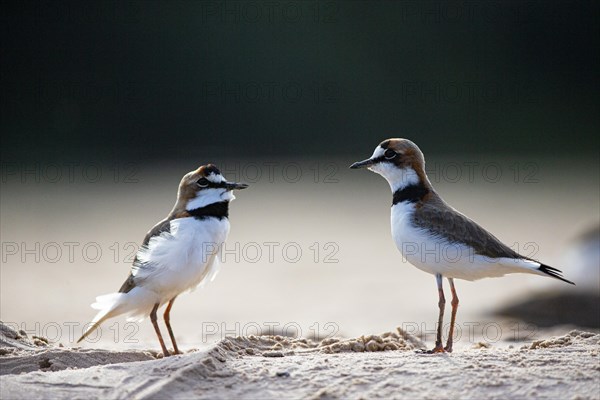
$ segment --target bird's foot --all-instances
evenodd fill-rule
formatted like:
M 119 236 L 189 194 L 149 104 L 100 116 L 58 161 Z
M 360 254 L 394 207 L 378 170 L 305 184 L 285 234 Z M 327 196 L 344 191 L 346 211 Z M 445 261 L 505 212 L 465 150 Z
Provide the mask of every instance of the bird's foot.
M 163 359 L 164 357 L 168 357 L 172 354 L 166 349 L 163 349 Z
M 446 350 L 441 343 L 436 343 L 436 345 L 433 349 L 429 350 L 422 349 L 417 351 L 420 354 L 431 354 L 444 353 L 447 351 Z

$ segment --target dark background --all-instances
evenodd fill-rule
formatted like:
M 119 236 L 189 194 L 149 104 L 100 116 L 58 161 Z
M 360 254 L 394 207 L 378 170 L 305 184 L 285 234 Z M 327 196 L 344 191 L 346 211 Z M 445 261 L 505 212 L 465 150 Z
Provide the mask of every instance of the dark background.
M 211 155 L 262 157 L 294 155 L 304 157 L 349 154 L 369 155 L 378 141 L 393 136 L 413 138 L 426 152 L 534 153 L 560 155 L 597 154 L 599 146 L 599 2 L 519 1 L 484 2 L 356 1 L 140 2 L 21 2 L 2 5 L 1 76 L 2 160 L 19 161 L 67 157 L 106 159 L 166 160 Z

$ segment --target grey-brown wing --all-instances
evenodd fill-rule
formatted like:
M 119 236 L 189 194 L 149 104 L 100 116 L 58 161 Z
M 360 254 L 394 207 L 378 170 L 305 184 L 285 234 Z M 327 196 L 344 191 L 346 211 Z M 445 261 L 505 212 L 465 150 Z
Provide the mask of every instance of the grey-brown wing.
M 157 236 L 163 233 L 164 232 L 170 232 L 170 223 L 172 219 L 173 218 L 165 218 L 165 219 L 156 224 L 146 235 L 144 238 L 142 245 L 145 246 L 149 243 L 149 241 L 152 237 Z
M 413 219 L 413 223 L 423 229 L 427 230 L 431 233 L 447 240 L 452 243 L 460 243 L 465 244 L 473 248 L 476 254 L 492 258 L 520 258 L 521 256 L 504 244 L 497 238 L 475 222 L 446 204 L 441 200 L 433 205 L 429 204 L 425 204 L 416 210 Z
M 152 237 L 157 236 L 165 232 L 170 232 L 170 224 L 171 220 L 170 218 L 166 218 L 155 225 L 145 236 L 142 245 L 146 247 Z M 135 277 L 130 273 L 128 277 L 119 290 L 120 293 L 126 293 L 133 289 L 136 285 L 135 281 Z M 134 265 L 139 262 L 136 256 L 133 262 Z
M 133 289 L 136 285 L 134 281 L 134 276 L 130 273 L 128 277 L 119 290 L 119 293 L 127 293 Z

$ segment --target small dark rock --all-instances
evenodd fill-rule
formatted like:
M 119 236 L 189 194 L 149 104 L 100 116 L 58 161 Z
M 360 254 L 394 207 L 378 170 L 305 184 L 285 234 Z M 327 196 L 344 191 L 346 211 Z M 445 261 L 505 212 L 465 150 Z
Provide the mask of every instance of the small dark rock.
M 282 352 L 278 351 L 266 351 L 268 352 L 264 352 L 263 355 L 265 357 L 284 357 L 284 355 Z
M 39 363 L 39 367 L 40 369 L 45 370 L 49 369 L 52 365 L 52 364 L 49 359 L 50 358 L 43 358 Z

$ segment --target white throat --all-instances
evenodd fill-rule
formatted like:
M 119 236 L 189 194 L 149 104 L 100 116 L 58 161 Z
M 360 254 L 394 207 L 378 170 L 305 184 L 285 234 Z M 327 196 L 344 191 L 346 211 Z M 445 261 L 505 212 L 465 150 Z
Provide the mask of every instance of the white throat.
M 211 204 L 226 201 L 231 201 L 235 199 L 235 197 L 232 192 L 222 188 L 213 188 L 209 189 L 205 189 L 200 191 L 200 195 L 189 201 L 186 206 L 186 210 L 192 210 L 204 207 Z
M 410 167 L 400 168 L 391 163 L 385 162 L 381 162 L 369 167 L 370 170 L 384 177 L 390 186 L 392 193 L 411 185 L 415 185 L 419 183 L 419 177 L 414 169 Z

